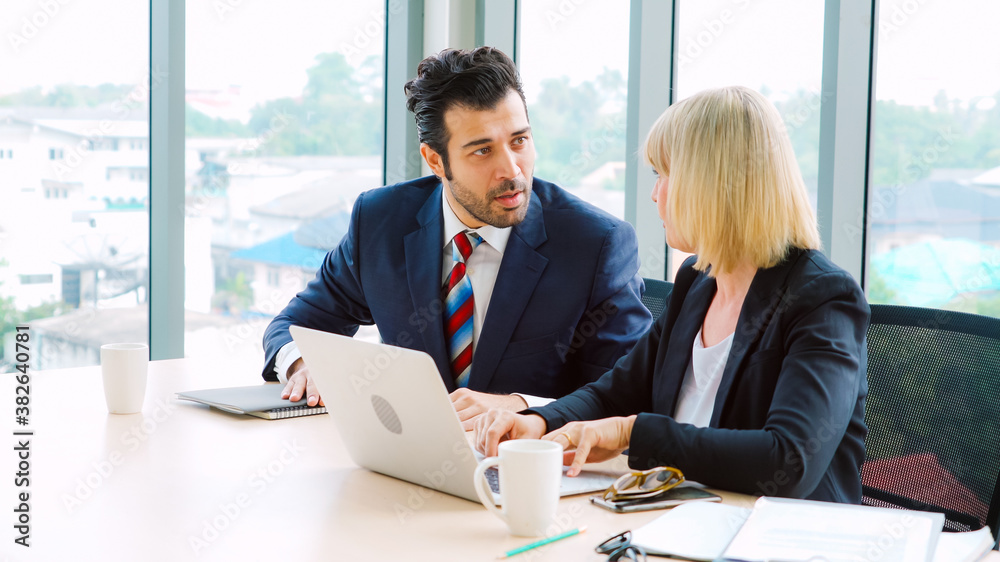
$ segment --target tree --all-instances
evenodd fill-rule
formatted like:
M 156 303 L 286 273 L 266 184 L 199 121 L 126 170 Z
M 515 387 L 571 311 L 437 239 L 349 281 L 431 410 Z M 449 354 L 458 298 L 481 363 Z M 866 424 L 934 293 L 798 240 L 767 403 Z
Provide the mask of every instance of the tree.
M 816 186 L 818 179 L 819 144 L 820 115 L 821 111 L 819 94 L 800 89 L 795 95 L 786 100 L 774 103 L 781 115 L 798 163 L 803 179 L 807 186 Z
M 130 85 L 105 83 L 97 86 L 89 86 L 70 84 L 60 84 L 55 86 L 47 93 L 43 93 L 42 87 L 33 87 L 0 97 L 0 106 L 47 107 L 59 107 L 64 108 L 109 106 L 127 99 L 134 88 Z
M 253 302 L 253 290 L 243 271 L 239 271 L 236 276 L 225 280 L 220 289 L 216 291 L 212 298 L 212 303 L 213 307 L 228 314 L 232 314 L 249 309 Z
M 874 304 L 880 304 L 901 305 L 906 303 L 901 301 L 896 290 L 892 289 L 881 275 L 873 268 L 869 268 L 866 273 L 866 297 L 868 302 Z
M 625 153 L 626 83 L 620 72 L 606 69 L 592 81 L 585 81 L 575 86 L 571 85 L 567 76 L 542 80 L 539 98 L 528 107 L 538 157 L 536 161 L 535 175 L 565 186 L 576 186 L 581 178 L 610 161 L 621 161 Z M 623 190 L 623 185 L 611 183 L 608 187 Z
M 252 111 L 249 128 L 257 140 L 251 151 L 256 155 L 375 155 L 381 153 L 383 135 L 381 105 L 381 59 L 370 57 L 357 69 L 351 66 L 341 53 L 324 53 L 316 56 L 316 64 L 307 71 L 308 82 L 300 98 L 278 98 L 257 106 Z
M 247 125 L 237 120 L 217 118 L 213 118 L 193 108 L 189 103 L 185 105 L 185 135 L 190 138 L 203 137 L 223 137 L 244 138 L 250 136 L 250 130 Z
M 22 323 L 21 314 L 16 308 L 13 297 L 0 295 L 0 361 L 4 359 L 5 349 L 3 343 L 7 333 L 15 331 L 16 327 Z M 4 268 L 9 267 L 9 262 L 4 258 L 0 258 L 0 268 Z M 1 288 L 4 282 L 0 282 Z

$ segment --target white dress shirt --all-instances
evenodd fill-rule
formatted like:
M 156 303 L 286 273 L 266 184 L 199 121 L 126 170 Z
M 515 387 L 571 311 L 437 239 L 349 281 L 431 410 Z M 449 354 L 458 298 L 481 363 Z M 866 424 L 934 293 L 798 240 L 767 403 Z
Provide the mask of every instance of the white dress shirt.
M 484 241 L 473 250 L 466 264 L 466 273 L 472 286 L 475 306 L 473 317 L 473 349 L 476 348 L 506 246 L 511 232 L 511 228 L 498 228 L 487 225 L 471 231 L 479 235 Z M 458 233 L 469 229 L 457 216 L 451 207 L 442 188 L 442 207 L 443 227 L 442 250 L 442 287 L 447 280 L 454 266 L 452 250 L 453 239 Z M 301 355 L 294 342 L 288 342 L 277 352 L 275 363 L 275 371 L 281 383 L 287 382 L 287 372 L 290 367 Z M 548 404 L 553 399 L 517 394 L 527 402 L 528 407 L 538 407 Z
M 713 413 L 715 401 L 734 338 L 734 332 L 718 344 L 705 348 L 701 328 L 694 340 L 691 359 L 683 380 L 674 417 L 676 421 L 693 425 L 697 427 L 708 427 Z

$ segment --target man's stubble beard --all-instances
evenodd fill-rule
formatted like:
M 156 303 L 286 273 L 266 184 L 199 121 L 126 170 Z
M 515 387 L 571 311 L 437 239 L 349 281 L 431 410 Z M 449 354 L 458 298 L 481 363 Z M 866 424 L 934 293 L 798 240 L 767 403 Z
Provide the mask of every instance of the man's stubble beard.
M 531 183 L 524 180 L 506 180 L 497 186 L 489 190 L 485 197 L 479 198 L 463 186 L 459 181 L 452 179 L 449 182 L 452 194 L 456 201 L 474 218 L 480 222 L 499 228 L 505 228 L 517 225 L 526 217 L 531 195 Z M 516 209 L 497 211 L 493 210 L 493 204 L 496 197 L 516 190 L 524 192 L 524 203 Z

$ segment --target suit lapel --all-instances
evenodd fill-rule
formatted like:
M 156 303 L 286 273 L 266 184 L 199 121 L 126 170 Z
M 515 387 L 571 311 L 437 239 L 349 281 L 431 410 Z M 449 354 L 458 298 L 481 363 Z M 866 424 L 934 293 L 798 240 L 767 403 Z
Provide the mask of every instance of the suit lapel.
M 513 333 L 548 262 L 548 258 L 534 250 L 547 239 L 540 201 L 533 192 L 528 212 L 524 220 L 513 228 L 507 243 L 490 300 L 489 306 L 474 353 L 469 382 L 469 387 L 481 390 L 487 389 Z
M 793 249 L 784 262 L 774 267 L 758 271 L 754 277 L 742 307 L 732 345 L 716 397 L 709 427 L 718 427 L 720 417 L 735 379 L 737 372 L 742 372 L 742 367 L 751 349 L 755 349 L 757 343 L 769 325 L 774 314 L 784 297 L 787 290 L 786 279 L 789 272 L 802 254 L 801 250 Z
M 704 276 L 697 279 L 692 285 L 686 297 L 672 329 L 664 362 L 663 373 L 679 373 L 670 386 L 654 390 L 654 397 L 662 391 L 662 403 L 669 406 L 668 412 L 674 412 L 679 392 L 685 376 L 687 367 L 691 360 L 694 339 L 703 323 L 709 307 L 716 292 L 716 284 L 714 279 Z
M 449 391 L 455 390 L 443 327 L 444 308 L 442 298 L 442 245 L 443 219 L 441 212 L 442 188 L 440 184 L 421 208 L 416 217 L 420 227 L 404 237 L 405 260 L 408 283 L 415 313 L 410 322 L 423 338 L 425 350 L 432 356 Z

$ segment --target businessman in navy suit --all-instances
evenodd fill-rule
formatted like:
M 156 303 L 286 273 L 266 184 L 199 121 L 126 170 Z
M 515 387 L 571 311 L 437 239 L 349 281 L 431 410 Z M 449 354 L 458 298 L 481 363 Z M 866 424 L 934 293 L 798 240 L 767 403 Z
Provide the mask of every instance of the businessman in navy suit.
M 429 353 L 433 358 L 462 421 L 470 430 L 475 417 L 491 408 L 515 410 L 544 404 L 598 378 L 634 345 L 651 324 L 650 314 L 642 304 L 636 236 L 631 226 L 584 202 L 551 183 L 533 177 L 535 150 L 519 77 L 511 59 L 496 49 L 484 47 L 471 51 L 447 50 L 423 60 L 414 79 L 405 86 L 408 107 L 415 115 L 422 156 L 435 175 L 368 191 L 356 199 L 348 234 L 326 258 L 315 279 L 272 321 L 263 337 L 267 360 L 263 373 L 264 379 L 287 381 L 283 396 L 295 401 L 305 398 L 310 405 L 322 401 L 287 330 L 293 324 L 352 336 L 360 325 L 375 324 L 384 342 Z

